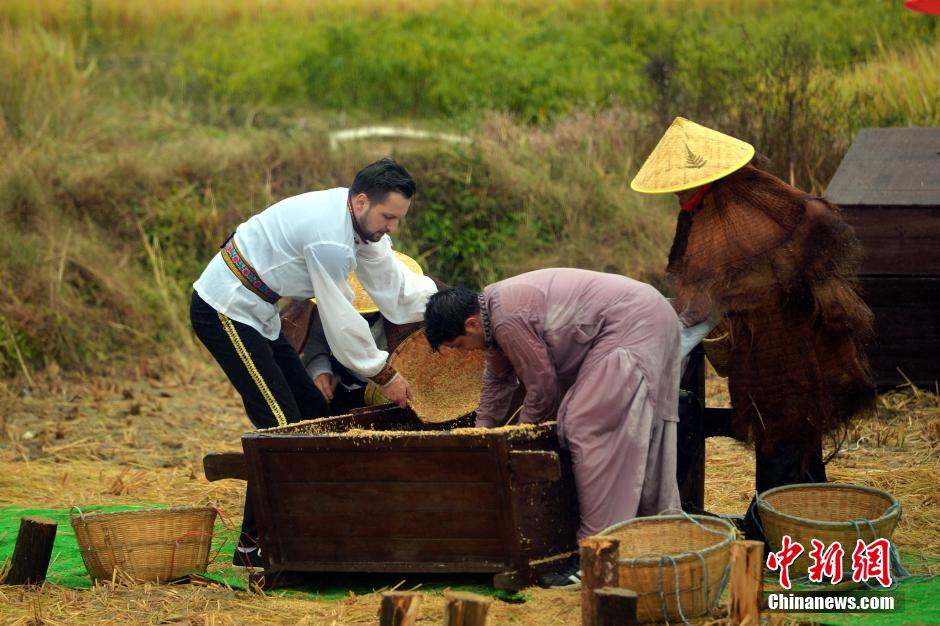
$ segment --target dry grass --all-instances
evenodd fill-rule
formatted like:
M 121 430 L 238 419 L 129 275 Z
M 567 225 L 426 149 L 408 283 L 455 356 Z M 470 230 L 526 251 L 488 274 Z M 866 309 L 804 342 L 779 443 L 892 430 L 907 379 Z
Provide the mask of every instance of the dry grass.
M 7 408 L 0 418 L 0 506 L 65 508 L 75 504 L 133 504 L 159 502 L 174 505 L 214 503 L 230 515 L 241 511 L 244 484 L 232 480 L 207 483 L 201 472 L 201 457 L 208 452 L 239 450 L 238 436 L 249 427 L 239 400 L 213 364 L 187 361 L 143 365 L 119 378 L 77 379 L 59 371 L 37 374 L 30 392 L 18 380 L 0 383 L 0 402 Z M 166 623 L 217 625 L 251 622 L 305 624 L 375 624 L 379 594 L 351 595 L 340 601 L 263 596 L 203 582 L 191 585 L 101 585 L 83 591 L 48 585 L 38 589 L 0 587 L 0 623 L 20 625 Z M 940 554 L 940 515 L 935 486 L 940 464 L 940 403 L 934 394 L 906 391 L 883 396 L 881 417 L 858 425 L 853 442 L 830 464 L 831 479 L 866 484 L 889 490 L 901 500 L 905 514 L 894 537 L 902 550 Z M 709 440 L 705 504 L 714 511 L 742 512 L 753 493 L 752 452 L 730 440 Z M 490 624 L 580 624 L 579 594 L 530 588 L 526 604 L 493 603 L 490 613 Z M 440 624 L 443 616 L 443 592 L 423 592 L 420 624 Z M 709 378 L 710 405 L 722 403 L 721 380 Z
M 392 13 L 425 13 L 448 7 L 477 7 L 490 5 L 492 0 L 399 0 L 395 2 L 380 0 L 333 0 L 329 2 L 300 0 L 166 0 L 156 3 L 120 0 L 86 0 L 82 2 L 71 0 L 9 0 L 0 5 L 0 19 L 16 23 L 34 20 L 49 28 L 65 28 L 77 21 L 93 19 L 98 27 L 104 28 L 136 30 L 151 29 L 168 22 L 190 24 L 211 22 L 230 24 L 265 18 L 273 14 L 301 19 L 310 19 L 347 14 L 382 16 Z M 765 11 L 781 4 L 784 0 L 661 0 L 654 2 L 647 0 L 648 5 L 662 8 L 671 13 L 718 11 L 724 14 Z M 545 10 L 545 0 L 513 0 L 512 6 L 522 9 Z M 571 7 L 608 7 L 606 0 L 568 0 L 564 4 Z
M 879 417 L 855 424 L 846 443 L 826 469 L 830 481 L 872 486 L 892 493 L 902 503 L 902 518 L 893 538 L 902 551 L 940 555 L 940 496 L 937 491 L 937 477 L 940 473 L 940 396 L 922 391 L 906 389 L 888 393 L 880 397 Z M 712 511 L 737 514 L 743 513 L 754 494 L 753 472 L 740 469 L 753 467 L 754 456 L 751 448 L 728 438 L 714 438 L 707 441 L 706 482 L 706 508 Z M 709 405 L 726 405 L 727 392 L 723 379 L 711 377 L 708 382 Z

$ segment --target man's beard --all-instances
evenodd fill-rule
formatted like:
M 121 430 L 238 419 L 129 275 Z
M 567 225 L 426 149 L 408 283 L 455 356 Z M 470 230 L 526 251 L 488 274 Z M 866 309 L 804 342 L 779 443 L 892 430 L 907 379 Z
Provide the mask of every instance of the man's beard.
M 368 211 L 361 217 L 356 220 L 363 237 L 372 242 L 379 242 L 388 231 L 382 231 L 370 232 L 366 226 L 366 219 L 370 213 Z

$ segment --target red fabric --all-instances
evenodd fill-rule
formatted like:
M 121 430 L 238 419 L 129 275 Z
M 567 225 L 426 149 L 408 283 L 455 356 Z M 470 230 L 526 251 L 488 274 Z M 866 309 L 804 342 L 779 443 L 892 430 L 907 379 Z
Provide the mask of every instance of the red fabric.
M 905 0 L 905 7 L 911 10 L 936 15 L 940 15 L 940 0 Z
M 705 195 L 712 186 L 713 183 L 707 183 L 699 188 L 694 195 L 684 202 L 680 202 L 681 209 L 691 213 L 695 212 L 701 205 Z

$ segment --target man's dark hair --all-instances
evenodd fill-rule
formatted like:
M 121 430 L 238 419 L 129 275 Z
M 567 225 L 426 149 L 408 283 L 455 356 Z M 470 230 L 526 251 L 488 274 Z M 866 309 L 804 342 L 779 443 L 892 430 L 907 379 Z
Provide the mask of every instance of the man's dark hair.
M 432 295 L 427 303 L 424 319 L 424 332 L 432 350 L 437 351 L 442 344 L 453 340 L 465 334 L 464 324 L 466 319 L 480 311 L 478 294 L 461 287 L 445 288 Z
M 416 191 L 416 183 L 408 171 L 403 167 L 390 158 L 384 158 L 365 167 L 357 173 L 350 188 L 350 197 L 354 197 L 361 193 L 365 193 L 369 199 L 370 203 L 381 203 L 385 201 L 389 193 L 396 192 L 408 199 L 412 198 Z

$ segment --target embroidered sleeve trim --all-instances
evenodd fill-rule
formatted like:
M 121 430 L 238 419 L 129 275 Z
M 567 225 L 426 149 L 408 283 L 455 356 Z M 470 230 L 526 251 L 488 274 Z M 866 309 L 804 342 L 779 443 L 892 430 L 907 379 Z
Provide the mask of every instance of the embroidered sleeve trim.
M 376 374 L 370 380 L 380 387 L 384 386 L 390 382 L 396 376 L 397 372 L 390 364 L 386 363 L 386 365 Z

